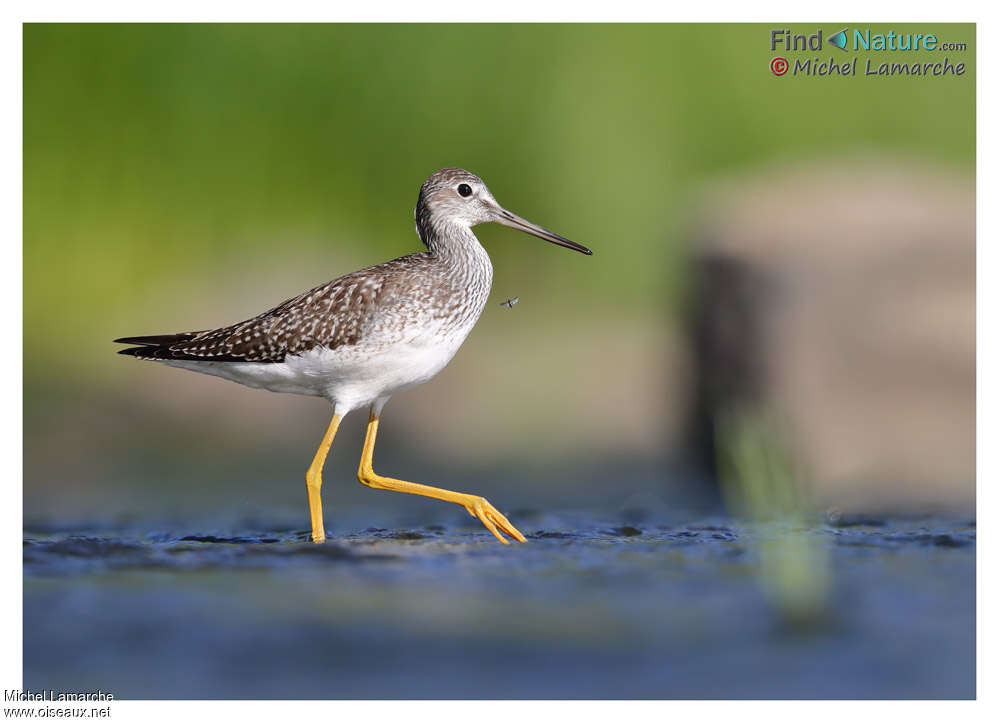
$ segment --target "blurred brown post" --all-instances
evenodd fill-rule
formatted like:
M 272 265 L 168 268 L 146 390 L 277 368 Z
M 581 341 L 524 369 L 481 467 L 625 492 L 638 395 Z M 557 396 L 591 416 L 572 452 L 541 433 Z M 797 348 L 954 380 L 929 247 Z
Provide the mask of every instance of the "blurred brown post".
M 693 433 L 705 463 L 714 466 L 713 418 L 721 408 L 754 406 L 776 411 L 787 424 L 789 446 L 818 502 L 847 510 L 881 508 L 912 510 L 967 508 L 974 504 L 975 455 L 975 195 L 970 174 L 882 159 L 784 168 L 721 185 L 707 192 L 694 263 L 698 281 L 692 333 L 699 375 Z

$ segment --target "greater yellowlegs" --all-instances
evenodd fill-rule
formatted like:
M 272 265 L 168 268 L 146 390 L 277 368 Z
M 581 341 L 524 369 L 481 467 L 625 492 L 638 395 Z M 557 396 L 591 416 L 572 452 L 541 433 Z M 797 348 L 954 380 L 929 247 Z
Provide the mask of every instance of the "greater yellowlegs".
M 435 172 L 422 184 L 415 211 L 416 230 L 427 250 L 348 274 L 295 297 L 251 319 L 222 328 L 165 335 L 125 337 L 114 341 L 134 345 L 119 353 L 216 376 L 251 387 L 326 398 L 333 405 L 333 416 L 306 475 L 313 542 L 325 541 L 321 501 L 321 471 L 342 418 L 352 410 L 369 406 L 369 420 L 358 473 L 360 482 L 372 488 L 421 495 L 462 505 L 504 544 L 508 544 L 501 532 L 523 543 L 526 538 L 483 497 L 380 476 L 373 471 L 372 460 L 380 413 L 391 395 L 429 380 L 449 362 L 480 316 L 489 295 L 493 271 L 490 259 L 470 227 L 493 221 L 588 255 L 591 250 L 538 226 L 502 208 L 480 178 L 463 169 L 451 168 Z

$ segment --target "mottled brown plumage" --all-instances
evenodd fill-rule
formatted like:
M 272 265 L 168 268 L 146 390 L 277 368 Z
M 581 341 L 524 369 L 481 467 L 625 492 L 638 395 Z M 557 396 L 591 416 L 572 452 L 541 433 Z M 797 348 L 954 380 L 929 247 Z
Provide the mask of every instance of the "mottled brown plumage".
M 418 316 L 440 319 L 452 315 L 456 322 L 468 321 L 462 306 L 478 296 L 468 284 L 480 273 L 463 273 L 481 265 L 481 260 L 453 241 L 442 224 L 449 223 L 452 206 L 460 209 L 466 202 L 452 190 L 458 183 L 482 184 L 480 178 L 462 169 L 451 168 L 438 171 L 422 185 L 414 214 L 417 232 L 428 249 L 340 277 L 310 290 L 248 320 L 221 328 L 165 335 L 118 338 L 115 342 L 138 345 L 118 352 L 146 360 L 277 363 L 284 362 L 288 355 L 300 355 L 320 347 L 330 350 L 357 344 L 380 312 L 389 315 L 399 310 L 392 308 L 414 303 L 422 307 Z M 468 263 L 457 276 L 444 266 L 449 259 Z M 402 320 L 408 315 L 396 314 Z
M 221 328 L 168 335 L 119 338 L 116 342 L 141 345 L 118 352 L 143 359 L 273 363 L 283 362 L 288 354 L 301 354 L 320 347 L 332 350 L 358 343 L 378 306 L 390 305 L 400 294 L 409 295 L 414 291 L 413 274 L 430 262 L 429 253 L 417 253 L 349 274 L 316 287 L 248 320 Z M 432 295 L 424 299 L 433 302 Z

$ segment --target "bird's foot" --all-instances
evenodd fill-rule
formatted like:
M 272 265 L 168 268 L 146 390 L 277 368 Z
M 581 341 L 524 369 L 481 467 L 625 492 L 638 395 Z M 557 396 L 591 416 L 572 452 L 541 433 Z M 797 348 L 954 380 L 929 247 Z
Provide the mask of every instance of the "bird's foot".
M 528 541 L 521 532 L 515 527 L 490 503 L 485 498 L 477 496 L 469 496 L 469 501 L 464 505 L 470 515 L 479 519 L 502 544 L 509 544 L 500 531 L 524 544 Z

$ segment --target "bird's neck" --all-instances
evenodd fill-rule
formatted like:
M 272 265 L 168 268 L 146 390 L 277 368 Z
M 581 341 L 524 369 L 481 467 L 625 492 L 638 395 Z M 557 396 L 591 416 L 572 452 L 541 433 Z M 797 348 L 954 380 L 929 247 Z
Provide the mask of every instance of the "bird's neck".
M 438 261 L 448 274 L 463 286 L 484 288 L 487 295 L 491 282 L 493 269 L 487 253 L 469 227 L 461 224 L 453 223 L 439 223 L 428 229 L 426 234 L 421 233 L 421 238 L 427 246 L 429 255 Z

